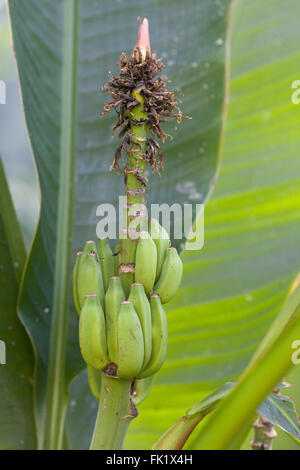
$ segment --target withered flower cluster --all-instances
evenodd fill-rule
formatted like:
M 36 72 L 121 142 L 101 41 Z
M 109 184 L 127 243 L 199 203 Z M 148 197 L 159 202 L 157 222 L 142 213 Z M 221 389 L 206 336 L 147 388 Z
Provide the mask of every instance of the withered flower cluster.
M 118 116 L 117 121 L 113 128 L 113 131 L 121 127 L 118 137 L 122 138 L 122 142 L 117 148 L 115 154 L 113 163 L 110 169 L 112 170 L 116 169 L 121 171 L 119 164 L 123 150 L 127 155 L 131 150 L 132 144 L 141 149 L 140 143 L 133 140 L 130 130 L 132 125 L 137 126 L 145 124 L 149 127 L 148 137 L 142 138 L 143 141 L 147 140 L 146 152 L 141 152 L 143 160 L 150 164 L 153 172 L 159 172 L 163 167 L 163 157 L 161 148 L 157 138 L 164 142 L 169 135 L 165 133 L 161 127 L 161 123 L 166 121 L 168 117 L 175 117 L 179 123 L 182 117 L 182 114 L 177 104 L 174 93 L 167 91 L 164 79 L 158 75 L 160 71 L 164 66 L 161 59 L 157 59 L 155 53 L 150 54 L 147 52 L 145 59 L 141 60 L 141 52 L 137 46 L 129 57 L 123 52 L 117 65 L 121 68 L 119 76 L 112 76 L 111 80 L 103 87 L 111 93 L 112 101 L 104 105 L 103 116 L 113 109 L 115 109 Z M 141 93 L 145 100 L 144 110 L 147 115 L 147 119 L 137 120 L 133 119 L 129 112 L 137 105 L 140 104 L 132 95 L 132 91 L 137 88 L 141 88 Z

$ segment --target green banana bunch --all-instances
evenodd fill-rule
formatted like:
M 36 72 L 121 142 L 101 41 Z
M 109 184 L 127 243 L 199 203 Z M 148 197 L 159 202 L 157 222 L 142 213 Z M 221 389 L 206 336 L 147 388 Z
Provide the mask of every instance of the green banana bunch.
M 149 220 L 149 231 L 150 235 L 156 246 L 157 250 L 157 262 L 156 275 L 155 282 L 159 279 L 162 269 L 163 264 L 166 256 L 167 250 L 170 245 L 170 240 L 168 234 L 164 228 L 159 224 L 157 220 L 153 218 Z
M 110 278 L 114 275 L 114 260 L 112 250 L 111 250 L 108 238 L 98 238 L 98 255 L 100 262 L 105 291 L 107 291 L 109 283 Z
M 181 259 L 176 249 L 172 247 L 167 249 L 167 253 L 166 256 L 159 279 L 153 288 L 153 292 L 159 295 L 161 300 L 162 304 L 164 304 L 170 301 L 176 293 L 181 281 L 182 277 L 183 267 Z
M 108 348 L 109 360 L 117 364 L 118 359 L 118 318 L 121 305 L 122 302 L 125 301 L 125 296 L 123 291 L 120 277 L 110 277 L 108 289 L 105 296 L 105 306 L 106 326 L 107 344 Z
M 143 284 L 146 293 L 149 294 L 152 289 L 153 288 L 156 276 L 157 260 L 157 251 L 156 246 L 148 232 L 141 232 L 136 251 L 135 270 L 135 281 Z
M 132 303 L 139 318 L 142 327 L 144 343 L 144 358 L 143 367 L 149 362 L 151 356 L 152 348 L 152 333 L 151 312 L 150 305 L 143 286 L 140 282 L 132 284 L 130 294 L 128 300 Z
M 165 312 L 162 306 L 174 296 L 179 286 L 182 275 L 182 262 L 175 248 L 170 248 L 170 241 L 167 233 L 155 219 L 149 219 L 148 232 L 141 232 L 135 255 L 135 282 L 131 285 L 128 300 L 125 295 L 120 277 L 118 277 L 119 255 L 114 256 L 110 247 L 108 239 L 99 239 L 97 248 L 93 241 L 86 242 L 83 251 L 78 252 L 72 276 L 74 303 L 79 314 L 79 337 L 82 356 L 88 365 L 88 381 L 93 394 L 99 401 L 101 382 L 101 371 L 109 364 L 115 364 L 118 376 L 123 379 L 135 379 L 134 384 L 136 398 L 132 396 L 133 401 L 140 402 L 150 391 L 153 376 L 160 368 L 165 360 L 167 347 L 167 324 Z M 117 246 L 114 254 L 118 252 Z
M 96 294 L 91 294 L 86 296 L 80 315 L 79 326 L 79 340 L 82 357 L 88 365 L 98 370 L 102 370 L 107 365 L 108 361 L 106 337 L 106 333 L 105 316 L 98 297 Z
M 140 321 L 132 303 L 128 301 L 124 301 L 121 305 L 118 320 L 118 346 L 117 375 L 121 378 L 127 379 L 136 377 L 140 372 L 142 368 L 144 359 L 144 346 L 143 333 Z
M 150 302 L 152 321 L 152 352 L 150 360 L 146 367 L 137 375 L 137 379 L 141 379 L 149 377 L 155 374 L 161 367 L 165 360 L 167 352 L 167 322 L 166 315 L 161 303 L 159 295 L 155 294 L 151 296 Z

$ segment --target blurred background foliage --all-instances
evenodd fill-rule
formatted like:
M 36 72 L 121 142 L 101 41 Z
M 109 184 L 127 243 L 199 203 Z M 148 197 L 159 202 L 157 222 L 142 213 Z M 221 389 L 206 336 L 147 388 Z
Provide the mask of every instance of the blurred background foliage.
M 39 193 L 37 180 L 28 137 L 24 119 L 13 52 L 11 44 L 5 0 L 0 0 L 0 79 L 4 81 L 6 85 L 6 105 L 0 105 L 0 151 L 9 182 L 10 188 L 16 209 L 21 225 L 27 248 L 32 238 L 38 217 L 39 207 Z

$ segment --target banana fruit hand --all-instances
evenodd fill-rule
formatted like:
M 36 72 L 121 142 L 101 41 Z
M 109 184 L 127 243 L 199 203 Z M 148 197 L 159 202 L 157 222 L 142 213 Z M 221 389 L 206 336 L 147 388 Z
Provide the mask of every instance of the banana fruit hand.
M 170 241 L 167 233 L 156 219 L 149 219 L 148 232 L 141 232 L 135 253 L 135 267 L 134 280 L 127 300 L 123 289 L 118 267 L 119 259 L 117 246 L 113 255 L 108 239 L 98 239 L 98 246 L 92 241 L 86 242 L 82 251 L 78 251 L 72 277 L 74 304 L 79 316 L 79 336 L 81 353 L 88 366 L 88 381 L 93 394 L 98 400 L 100 395 L 101 371 L 108 365 L 113 363 L 118 377 L 133 380 L 139 390 L 137 401 L 149 393 L 153 375 L 160 369 L 166 358 L 167 346 L 167 323 L 165 311 L 162 305 L 170 301 L 176 293 L 182 278 L 182 262 L 175 248 L 170 247 Z
M 79 329 L 79 340 L 82 357 L 88 365 L 98 370 L 102 370 L 107 365 L 108 361 L 105 328 L 105 320 L 104 313 L 98 298 L 96 294 L 87 295 L 80 314 Z

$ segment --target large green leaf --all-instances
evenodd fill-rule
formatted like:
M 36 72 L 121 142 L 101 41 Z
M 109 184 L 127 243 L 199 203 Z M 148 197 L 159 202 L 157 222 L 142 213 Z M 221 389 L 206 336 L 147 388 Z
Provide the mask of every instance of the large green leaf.
M 1 405 L 0 422 L 0 449 L 34 449 L 36 445 L 35 423 L 33 409 L 33 373 L 34 365 L 32 348 L 27 334 L 17 315 L 17 299 L 21 272 L 24 267 L 25 253 L 21 232 L 15 214 L 9 190 L 0 157 L 0 289 L 1 293 L 0 300 L 0 401 Z
M 291 101 L 291 82 L 298 76 L 297 65 L 300 55 L 297 42 L 300 5 L 296 0 L 280 1 L 238 0 L 234 6 L 231 71 L 231 96 L 223 162 L 215 193 L 205 210 L 205 244 L 202 252 L 184 252 L 184 275 L 182 288 L 169 309 L 168 319 L 170 336 L 167 362 L 158 376 L 156 385 L 147 399 L 140 407 L 140 415 L 131 425 L 127 441 L 127 448 L 150 448 L 158 437 L 190 406 L 225 382 L 235 380 L 243 369 L 286 298 L 291 284 L 299 269 L 300 194 L 299 187 L 300 161 L 298 156 L 299 142 L 299 110 Z
M 177 0 L 160 2 L 127 0 L 122 2 L 100 2 L 96 0 L 42 0 L 28 0 L 24 2 L 9 0 L 12 29 L 27 124 L 40 179 L 42 203 L 39 225 L 27 267 L 20 306 L 20 312 L 34 342 L 37 361 L 36 382 L 36 405 L 40 444 L 45 441 L 45 447 L 59 447 L 62 433 L 61 420 L 66 404 L 66 391 L 68 383 L 83 367 L 79 352 L 77 336 L 77 318 L 72 307 L 68 319 L 70 299 L 69 286 L 71 264 L 75 253 L 86 239 L 95 238 L 97 205 L 103 202 L 118 203 L 118 196 L 123 193 L 120 177 L 108 172 L 116 144 L 111 138 L 112 116 L 100 119 L 99 115 L 107 96 L 98 92 L 107 79 L 107 71 L 116 69 L 115 64 L 124 48 L 128 52 L 134 44 L 137 28 L 136 16 L 147 14 L 150 20 L 152 48 L 165 58 L 167 73 L 175 88 L 184 94 L 182 106 L 184 113 L 191 116 L 192 120 L 184 120 L 173 141 L 165 145 L 165 169 L 162 181 L 155 177 L 150 178 L 151 195 L 149 202 L 183 203 L 192 200 L 203 202 L 213 186 L 219 161 L 225 88 L 225 46 L 228 26 L 226 18 L 230 0 L 214 3 L 207 0 L 201 2 Z M 166 130 L 173 133 L 175 124 L 166 125 Z
M 177 420 L 176 423 L 167 430 L 154 445 L 151 449 L 158 450 L 160 449 L 165 450 L 181 450 L 189 437 L 197 425 L 210 413 L 218 406 L 219 402 L 225 398 L 236 384 L 230 382 L 223 385 L 222 387 L 211 394 L 199 403 L 195 404 L 187 411 L 185 415 Z M 195 432 L 197 434 L 197 428 Z

